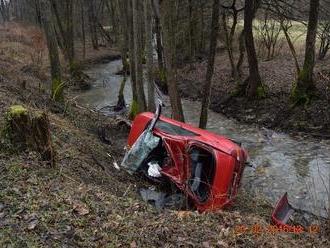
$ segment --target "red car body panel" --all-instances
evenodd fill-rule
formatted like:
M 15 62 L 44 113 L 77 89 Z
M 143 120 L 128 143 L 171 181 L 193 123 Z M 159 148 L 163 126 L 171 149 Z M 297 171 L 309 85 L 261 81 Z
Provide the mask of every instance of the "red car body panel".
M 283 230 L 287 232 L 294 232 L 296 228 L 296 227 L 287 224 L 288 221 L 291 215 L 294 213 L 294 209 L 292 207 L 289 203 L 288 199 L 288 195 L 286 192 L 277 203 L 276 206 L 273 211 L 271 216 L 273 224 L 274 224 Z
M 157 125 L 153 130 L 153 134 L 161 138 L 166 148 L 168 154 L 172 161 L 165 165 L 162 169 L 161 173 L 175 183 L 179 189 L 180 189 L 192 199 L 197 209 L 202 212 L 218 209 L 230 205 L 237 194 L 238 189 L 247 158 L 247 152 L 241 146 L 230 140 L 222 136 L 192 126 L 166 117 L 160 116 L 159 120 L 192 132 L 197 135 L 192 135 L 186 136 L 169 134 L 157 128 Z M 207 151 L 213 155 L 215 166 L 213 182 L 210 186 L 209 196 L 206 201 L 200 202 L 191 190 L 187 182 L 191 176 L 191 160 L 189 156 L 189 150 L 193 147 L 197 147 Z M 132 125 L 128 140 L 128 145 L 132 146 L 148 125 L 154 116 L 154 113 L 142 113 L 136 117 Z

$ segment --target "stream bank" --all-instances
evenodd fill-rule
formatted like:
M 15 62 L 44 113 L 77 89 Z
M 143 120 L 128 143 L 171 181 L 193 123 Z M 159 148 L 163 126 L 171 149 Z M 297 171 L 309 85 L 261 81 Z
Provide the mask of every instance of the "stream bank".
M 268 128 L 276 131 L 288 133 L 293 136 L 304 136 L 319 139 L 330 139 L 330 72 L 328 66 L 330 62 L 330 56 L 323 61 L 318 61 L 315 70 L 315 80 L 317 89 L 315 98 L 308 104 L 304 106 L 294 106 L 290 100 L 290 93 L 295 77 L 295 70 L 293 60 L 288 56 L 279 56 L 270 61 L 260 61 L 260 71 L 266 91 L 266 97 L 259 100 L 253 100 L 242 97 L 233 97 L 236 90 L 236 83 L 232 80 L 230 67 L 227 54 L 217 54 L 215 64 L 215 69 L 212 86 L 211 104 L 210 109 L 242 123 L 252 125 L 257 124 L 258 126 Z M 206 61 L 202 62 L 197 62 L 180 69 L 178 73 L 178 78 L 179 88 L 182 96 L 194 100 L 201 100 L 202 90 L 206 68 Z M 242 79 L 248 77 L 248 66 L 244 63 Z

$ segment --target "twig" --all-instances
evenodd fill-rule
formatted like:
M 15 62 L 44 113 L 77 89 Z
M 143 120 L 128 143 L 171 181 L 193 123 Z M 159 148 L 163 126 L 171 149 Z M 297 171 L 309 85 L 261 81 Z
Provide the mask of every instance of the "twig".
M 94 155 L 95 154 L 91 154 L 91 156 L 95 163 L 101 167 L 103 169 L 101 170 L 105 170 L 105 168 L 97 159 Z
M 126 196 L 128 192 L 131 187 L 131 185 L 130 183 L 123 195 L 124 198 Z

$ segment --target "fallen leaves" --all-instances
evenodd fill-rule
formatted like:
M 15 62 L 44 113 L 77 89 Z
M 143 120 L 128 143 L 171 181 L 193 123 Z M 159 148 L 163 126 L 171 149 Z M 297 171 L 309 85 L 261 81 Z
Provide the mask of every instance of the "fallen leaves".
M 0 219 L 2 219 L 5 215 L 4 208 L 5 210 L 5 205 L 1 203 L 0 204 Z
M 28 228 L 27 226 L 28 230 L 34 230 L 38 223 L 39 223 L 38 219 L 36 219 L 32 220 L 32 221 L 28 223 Z
M 36 213 L 33 213 L 29 215 L 25 215 L 24 218 L 25 219 L 27 220 L 27 229 L 30 230 L 30 231 L 35 229 L 39 222 L 38 218 Z
M 230 246 L 225 242 L 223 241 L 218 241 L 217 245 L 222 248 L 226 248 Z
M 134 240 L 132 243 L 131 241 L 130 247 L 133 248 L 137 248 L 137 244 Z
M 177 211 L 176 213 L 179 219 L 181 220 L 185 218 L 189 217 L 193 215 L 193 212 L 191 211 Z
M 90 212 L 90 211 L 87 206 L 86 204 L 79 202 L 74 202 L 73 205 L 73 211 L 79 215 L 82 216 L 88 215 Z

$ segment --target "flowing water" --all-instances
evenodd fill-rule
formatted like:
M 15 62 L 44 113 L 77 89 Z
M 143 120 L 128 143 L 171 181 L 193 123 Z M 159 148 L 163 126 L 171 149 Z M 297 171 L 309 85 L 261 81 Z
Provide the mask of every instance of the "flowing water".
M 211 111 L 209 113 L 208 129 L 214 132 L 242 142 L 243 146 L 248 150 L 251 160 L 255 168 L 247 168 L 244 175 L 242 187 L 246 188 L 250 191 L 265 195 L 273 204 L 287 191 L 289 195 L 289 200 L 294 207 L 312 212 L 317 215 L 326 216 L 329 209 L 330 140 L 315 140 L 302 137 L 290 137 L 289 135 L 250 125 L 241 124 L 218 113 Z M 121 69 L 121 60 L 117 60 L 109 63 L 96 66 L 85 72 L 94 80 L 91 89 L 82 93 L 78 99 L 80 103 L 90 108 L 99 109 L 108 105 L 115 105 L 117 102 L 118 90 L 124 77 L 114 74 Z M 183 106 L 186 122 L 197 125 L 199 119 L 200 103 L 195 101 L 183 100 Z M 130 79 L 128 78 L 124 92 L 126 102 L 130 103 L 132 96 L 131 92 Z M 167 106 L 164 111 L 166 115 L 170 116 L 170 110 Z M 165 105 L 169 106 L 168 101 L 165 96 Z

